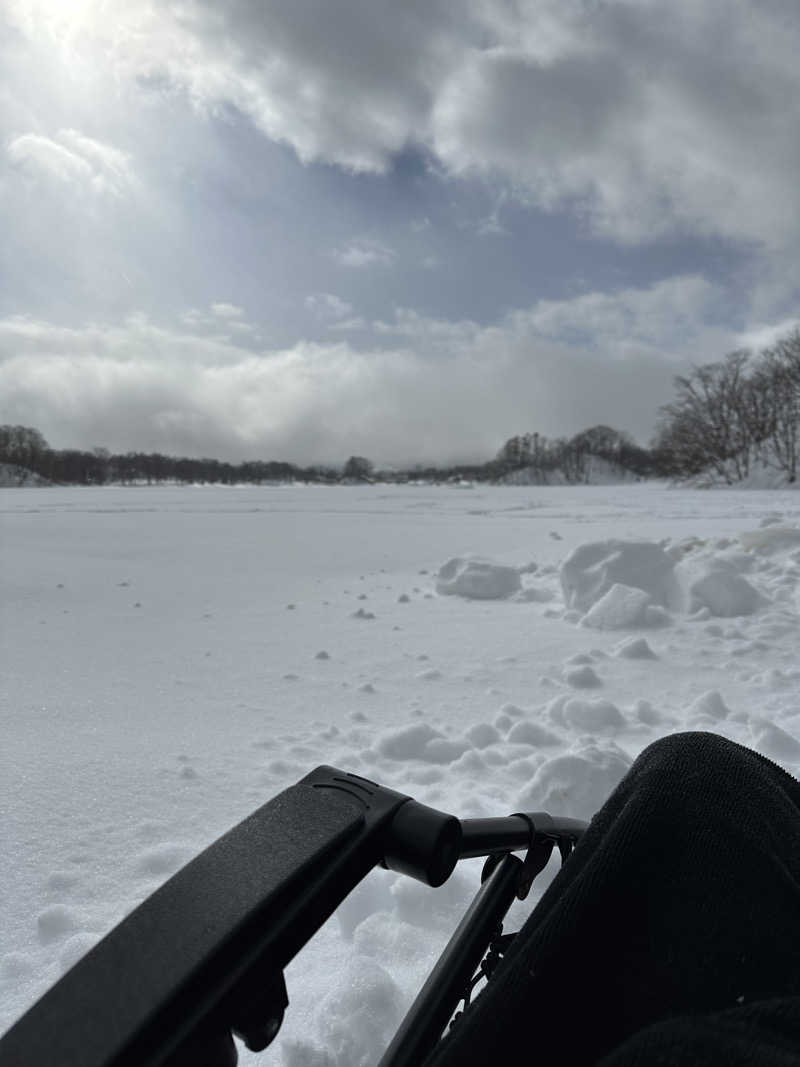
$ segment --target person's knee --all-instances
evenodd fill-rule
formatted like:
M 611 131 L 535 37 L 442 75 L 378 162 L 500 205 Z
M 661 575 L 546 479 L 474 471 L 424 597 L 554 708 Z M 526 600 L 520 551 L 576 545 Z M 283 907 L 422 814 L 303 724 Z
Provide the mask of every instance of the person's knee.
M 686 731 L 670 734 L 658 739 L 646 747 L 639 756 L 640 760 L 650 763 L 682 761 L 690 764 L 728 755 L 741 747 L 719 735 L 705 731 Z
M 691 791 L 694 784 L 701 789 L 710 781 L 723 782 L 735 767 L 753 759 L 753 754 L 741 746 L 719 735 L 703 731 L 687 731 L 668 735 L 657 740 L 644 749 L 636 761 L 632 770 L 636 776 L 643 775 L 649 778 L 661 777 L 668 786 L 677 793 Z

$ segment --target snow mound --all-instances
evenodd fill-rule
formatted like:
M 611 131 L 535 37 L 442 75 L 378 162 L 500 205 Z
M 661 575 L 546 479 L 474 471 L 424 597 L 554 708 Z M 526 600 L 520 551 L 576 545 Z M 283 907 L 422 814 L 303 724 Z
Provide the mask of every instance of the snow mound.
M 590 609 L 583 617 L 580 624 L 586 627 L 602 630 L 637 628 L 661 625 L 664 620 L 663 608 L 652 604 L 651 596 L 641 589 L 616 582 Z
M 711 690 L 704 693 L 693 702 L 689 710 L 691 718 L 711 719 L 717 722 L 730 716 L 730 711 L 718 690 Z
M 500 741 L 502 737 L 496 727 L 489 723 L 485 722 L 478 722 L 468 729 L 465 735 L 466 739 L 476 748 L 483 749 Z
M 449 739 L 426 723 L 416 723 L 383 734 L 377 743 L 376 749 L 381 755 L 394 760 L 405 760 L 414 759 L 439 764 L 452 763 L 470 748 L 469 742 Z
M 564 672 L 564 679 L 566 683 L 575 688 L 597 688 L 602 686 L 602 680 L 591 666 L 582 666 L 569 669 Z
M 469 556 L 465 557 L 453 557 L 441 566 L 437 576 L 436 591 L 442 595 L 456 595 L 471 599 L 503 599 L 517 593 L 521 587 L 520 575 L 516 568 L 506 565 L 496 563 L 480 557 Z
M 590 819 L 602 805 L 622 778 L 632 762 L 629 756 L 610 741 L 604 748 L 593 744 L 579 747 L 576 751 L 550 759 L 538 768 L 531 783 L 516 800 L 516 809 L 524 811 L 544 810 L 551 814 Z
M 684 591 L 685 605 L 690 614 L 706 608 L 714 615 L 720 617 L 733 617 L 753 614 L 767 603 L 767 599 L 738 572 L 733 562 L 716 556 L 704 556 L 700 558 L 683 560 L 676 568 L 676 576 Z
M 589 700 L 574 698 L 565 703 L 563 709 L 563 717 L 566 724 L 570 727 L 587 733 L 598 732 L 614 732 L 625 727 L 626 720 L 616 705 L 607 700 Z
M 305 1038 L 295 1042 L 286 1041 L 282 1048 L 284 1064 L 289 1067 L 364 1067 L 377 1061 L 391 1039 L 402 1017 L 403 999 L 398 983 L 373 959 L 359 953 L 347 965 L 345 973 L 339 976 L 336 989 L 323 998 L 315 1019 L 316 1040 L 313 1044 Z
M 651 542 L 610 540 L 585 544 L 575 549 L 563 562 L 559 573 L 566 607 L 587 612 L 617 584 L 643 591 L 657 604 L 668 607 L 675 601 L 674 562 L 659 544 Z
M 534 747 L 546 747 L 561 744 L 561 738 L 541 725 L 530 721 L 523 721 L 515 724 L 508 733 L 507 740 L 514 743 L 530 745 Z

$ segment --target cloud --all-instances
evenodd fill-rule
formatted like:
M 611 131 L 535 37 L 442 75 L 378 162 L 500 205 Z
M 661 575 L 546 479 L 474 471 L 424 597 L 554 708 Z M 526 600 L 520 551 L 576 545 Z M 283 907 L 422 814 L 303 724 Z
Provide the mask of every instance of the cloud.
M 234 304 L 221 302 L 211 304 L 211 310 L 212 314 L 219 318 L 226 319 L 240 319 L 244 314 L 244 309 Z
M 527 331 L 539 337 L 621 354 L 646 350 L 663 351 L 666 344 L 677 352 L 698 335 L 698 325 L 718 317 L 723 307 L 723 295 L 719 288 L 700 275 L 684 275 L 667 279 L 645 288 L 626 288 L 610 292 L 591 292 L 562 301 L 540 300 L 530 309 L 514 313 L 511 317 L 517 331 Z
M 621 242 L 645 242 L 672 233 L 712 235 L 780 249 L 800 242 L 800 141 L 793 102 L 800 92 L 800 20 L 794 0 L 673 0 L 613 0 L 599 5 L 577 0 L 541 0 L 535 4 L 501 5 L 473 0 L 455 10 L 444 0 L 409 6 L 386 0 L 263 5 L 255 0 L 198 0 L 190 6 L 141 0 L 85 0 L 78 16 L 52 0 L 30 0 L 10 5 L 17 27 L 32 39 L 49 39 L 159 98 L 182 92 L 201 114 L 220 115 L 237 108 L 265 137 L 291 146 L 302 161 L 325 161 L 349 170 L 384 174 L 407 146 L 423 146 L 448 173 L 506 176 L 518 197 L 548 209 L 572 210 L 597 232 Z M 99 165 L 84 146 L 27 133 L 15 151 L 48 172 L 76 177 L 85 164 Z M 346 249 L 343 262 L 356 266 L 381 261 Z
M 348 332 L 360 332 L 370 328 L 367 322 L 362 316 L 356 316 L 346 319 L 330 324 L 329 329 L 335 331 L 339 331 L 343 333 Z
M 353 306 L 334 294 L 326 293 L 318 293 L 307 296 L 304 302 L 306 308 L 323 320 L 340 320 L 350 315 L 353 310 Z
M 110 145 L 88 137 L 75 129 L 62 129 L 53 139 L 33 132 L 14 137 L 7 146 L 7 153 L 11 163 L 33 176 L 68 183 L 76 183 L 86 186 L 98 193 L 122 196 L 134 182 L 129 155 Z
M 382 242 L 372 239 L 361 239 L 352 242 L 340 249 L 334 251 L 333 255 L 340 265 L 352 268 L 360 268 L 373 265 L 388 266 L 393 262 L 395 255 L 394 251 Z
M 338 461 L 353 453 L 367 454 L 380 464 L 488 459 L 510 434 L 534 429 L 549 436 L 567 435 L 601 421 L 647 440 L 653 431 L 658 407 L 672 398 L 671 378 L 699 358 L 714 359 L 735 347 L 739 337 L 713 325 L 719 293 L 700 278 L 689 276 L 638 290 L 624 289 L 615 294 L 584 294 L 569 301 L 536 303 L 488 327 L 470 321 L 450 322 L 427 317 L 412 309 L 397 309 L 393 321 L 373 325 L 373 342 L 359 349 L 347 342 L 320 344 L 301 342 L 279 350 L 259 350 L 252 340 L 239 344 L 196 327 L 158 325 L 142 315 L 73 329 L 21 316 L 0 320 L 0 421 L 38 426 L 55 446 L 104 444 L 114 450 L 143 449 L 235 459 L 244 457 L 285 458 L 298 462 Z
M 244 318 L 245 312 L 243 308 L 226 302 L 212 302 L 207 311 L 191 307 L 180 316 L 181 323 L 195 330 L 220 339 L 228 339 L 233 335 L 256 334 L 256 327 Z M 128 322 L 137 321 L 137 316 L 130 316 Z M 144 325 L 150 327 L 145 318 Z

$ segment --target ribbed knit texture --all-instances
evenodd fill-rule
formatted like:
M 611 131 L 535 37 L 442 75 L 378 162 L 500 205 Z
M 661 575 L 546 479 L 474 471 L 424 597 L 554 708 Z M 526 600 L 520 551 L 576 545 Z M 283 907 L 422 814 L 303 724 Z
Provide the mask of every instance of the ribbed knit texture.
M 773 763 L 743 747 L 710 733 L 681 733 L 656 741 L 641 754 L 603 808 L 516 938 L 500 971 L 428 1061 L 427 1067 L 482 1064 L 602 1064 L 607 1067 L 653 1064 L 688 1065 L 800 1064 L 800 784 Z

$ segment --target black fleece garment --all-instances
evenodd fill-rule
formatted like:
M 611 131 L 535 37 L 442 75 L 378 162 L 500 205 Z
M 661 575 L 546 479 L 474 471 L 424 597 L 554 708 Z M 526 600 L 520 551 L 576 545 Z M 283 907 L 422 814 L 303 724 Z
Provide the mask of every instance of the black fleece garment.
M 642 753 L 600 812 L 517 936 L 497 974 L 426 1063 L 426 1067 L 481 1064 L 628 1067 L 651 1065 L 800 1065 L 800 784 L 773 762 L 712 733 L 680 733 L 655 742 Z

